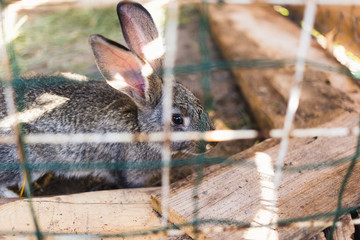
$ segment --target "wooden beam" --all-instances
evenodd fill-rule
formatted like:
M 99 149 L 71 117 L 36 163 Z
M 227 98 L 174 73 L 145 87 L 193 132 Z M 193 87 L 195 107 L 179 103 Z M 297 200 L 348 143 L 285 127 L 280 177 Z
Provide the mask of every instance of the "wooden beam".
M 74 234 L 79 236 L 88 234 L 118 234 L 136 231 L 144 231 L 162 226 L 161 225 L 161 219 L 153 210 L 150 205 L 150 194 L 159 188 L 149 188 L 145 189 L 127 189 L 107 191 L 100 191 L 61 196 L 34 198 L 32 202 L 40 228 L 44 233 L 67 234 Z M 34 233 L 34 225 L 27 198 L 16 200 L 14 199 L 9 202 L 0 205 L 0 239 L 13 239 L 14 235 L 18 240 L 21 235 L 16 235 L 20 232 Z M 147 235 L 145 236 L 139 236 L 129 239 L 158 239 L 160 235 Z M 37 239 L 32 235 L 25 235 L 26 239 Z M 57 236 L 50 236 L 50 240 Z M 10 233 L 4 236 L 2 233 Z
M 278 60 L 291 59 L 295 60 L 299 45 L 300 31 L 299 27 L 274 11 L 269 5 L 244 5 L 224 4 L 209 6 L 209 18 L 211 31 L 214 38 L 226 59 L 231 60 L 244 60 L 248 61 L 259 60 Z M 269 68 L 262 66 L 260 62 L 249 67 L 233 69 L 233 73 L 252 112 L 260 128 L 268 130 L 282 127 L 288 99 L 294 76 L 294 67 Z M 324 71 L 320 69 L 307 67 L 305 71 L 300 104 L 295 121 L 295 127 L 306 127 L 315 126 L 329 121 L 351 109 L 357 109 L 352 105 L 355 101 L 358 106 L 360 102 L 358 88 L 351 79 L 341 74 Z M 341 65 L 323 51 L 316 42 L 312 40 L 307 59 L 329 68 L 338 69 Z M 357 100 L 353 100 L 355 95 Z
M 252 225 L 266 224 L 269 219 L 269 196 L 265 193 L 272 193 L 271 186 L 273 178 L 273 172 L 271 168 L 277 158 L 279 150 L 278 145 L 259 152 L 261 145 L 234 156 L 238 161 L 237 165 L 224 167 L 215 171 L 204 168 L 202 180 L 194 197 L 194 184 L 198 176 L 193 175 L 185 180 L 172 184 L 169 202 L 170 221 L 176 225 L 192 221 L 196 215 L 199 220 L 214 219 L 252 223 Z M 284 171 L 278 193 L 279 198 L 275 217 L 280 221 L 303 218 L 314 215 L 335 212 L 340 187 L 354 153 L 357 142 L 357 136 L 347 136 L 334 138 L 326 137 L 290 139 L 289 151 L 285 160 Z M 332 224 L 333 216 L 324 216 L 324 217 L 311 220 L 304 220 L 300 222 L 274 228 L 242 228 L 235 231 L 215 232 L 207 233 L 206 227 L 220 226 L 218 224 L 210 224 L 200 225 L 199 239 L 260 239 L 267 234 L 271 236 L 277 235 L 280 239 L 304 239 L 309 238 Z M 341 203 L 344 208 L 359 206 L 360 202 L 360 186 L 358 182 L 360 175 L 360 167 L 357 165 L 352 173 Z M 331 122 L 321 127 L 353 127 L 358 125 L 359 119 L 358 114 L 344 114 Z M 161 195 L 159 191 L 152 196 L 152 204 L 155 210 L 160 212 Z M 193 238 L 196 234 L 193 227 L 183 228 Z M 269 169 L 263 169 L 268 163 Z M 194 205 L 198 208 L 194 213 Z

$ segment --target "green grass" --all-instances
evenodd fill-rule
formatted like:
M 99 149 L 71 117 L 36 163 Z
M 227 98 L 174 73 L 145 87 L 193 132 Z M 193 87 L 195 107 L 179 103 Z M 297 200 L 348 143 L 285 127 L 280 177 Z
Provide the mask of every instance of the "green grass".
M 58 71 L 68 71 L 82 74 L 86 74 L 94 71 L 94 59 L 88 41 L 89 34 L 101 34 L 108 38 L 119 42 L 123 41 L 120 27 L 114 7 L 110 8 L 89 9 L 83 8 L 79 8 L 68 10 L 61 10 L 54 12 L 32 14 L 28 16 L 28 20 L 22 27 L 18 36 L 14 41 L 16 55 L 22 74 L 30 71 L 44 73 L 52 73 Z

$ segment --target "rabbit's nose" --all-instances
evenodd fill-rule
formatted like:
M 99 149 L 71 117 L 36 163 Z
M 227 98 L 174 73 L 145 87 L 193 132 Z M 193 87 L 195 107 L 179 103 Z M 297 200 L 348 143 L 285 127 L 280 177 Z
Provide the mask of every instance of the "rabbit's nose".
M 206 145 L 206 151 L 209 151 L 210 150 L 217 145 L 217 142 L 207 142 Z

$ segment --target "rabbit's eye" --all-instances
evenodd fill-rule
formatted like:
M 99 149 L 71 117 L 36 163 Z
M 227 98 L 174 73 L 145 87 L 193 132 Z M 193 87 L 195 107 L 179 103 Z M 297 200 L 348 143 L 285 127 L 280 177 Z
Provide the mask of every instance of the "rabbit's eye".
M 177 125 L 180 125 L 184 123 L 183 116 L 182 118 L 181 114 L 173 114 L 172 117 L 172 122 Z

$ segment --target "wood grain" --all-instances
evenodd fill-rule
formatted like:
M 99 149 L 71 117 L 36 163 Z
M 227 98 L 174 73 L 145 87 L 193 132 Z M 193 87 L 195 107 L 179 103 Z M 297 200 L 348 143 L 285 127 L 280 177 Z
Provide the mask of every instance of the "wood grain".
M 276 160 L 280 146 L 276 145 L 265 150 L 260 155 L 258 149 L 253 149 L 251 157 L 244 158 L 244 154 L 240 153 L 232 158 L 239 159 L 238 165 L 208 173 L 205 168 L 203 179 L 194 198 L 194 184 L 197 175 L 190 177 L 186 180 L 172 185 L 169 205 L 170 221 L 176 224 L 192 221 L 195 215 L 201 220 L 212 219 L 246 222 L 257 225 L 269 216 L 268 208 L 269 203 L 265 193 L 269 190 L 268 186 L 273 178 L 271 169 L 261 172 L 261 164 L 255 164 L 259 160 L 266 164 L 266 159 L 270 159 L 272 164 Z M 340 162 L 334 160 L 345 158 L 350 158 L 354 153 L 357 139 L 354 135 L 345 137 L 331 138 L 326 137 L 295 139 L 291 139 L 287 156 L 285 161 L 284 170 L 280 187 L 278 193 L 279 198 L 278 203 L 277 215 L 278 220 L 284 220 L 300 218 L 335 211 L 340 187 L 349 164 L 349 160 Z M 276 235 L 281 239 L 304 239 L 309 238 L 331 224 L 332 217 L 326 217 L 318 219 L 300 222 L 304 225 L 294 224 L 273 228 L 246 228 L 235 231 L 227 231 L 219 233 L 200 234 L 200 239 L 262 239 L 264 232 L 272 235 Z M 358 183 L 360 176 L 360 167 L 357 165 L 347 186 L 343 199 L 343 208 L 360 205 L 360 187 Z M 358 125 L 358 114 L 345 114 L 322 127 L 346 126 L 351 127 Z M 158 192 L 152 196 L 154 208 L 160 212 L 161 194 Z M 195 237 L 194 228 L 183 228 L 189 235 Z M 197 200 L 198 211 L 194 213 L 194 199 Z M 215 224 L 200 225 L 200 231 L 204 229 Z M 245 153 L 248 157 L 250 149 Z M 263 161 L 259 156 L 265 157 Z
M 355 233 L 355 228 L 350 214 L 347 214 L 341 218 L 339 222 L 339 226 L 336 227 L 333 236 L 333 240 L 341 240 L 354 239 L 353 237 Z
M 158 188 L 151 188 L 149 189 L 127 189 L 108 191 L 102 191 L 52 197 L 38 198 L 33 198 L 33 204 L 41 231 L 45 233 L 66 234 L 77 234 L 80 238 L 90 234 L 116 234 L 137 231 L 144 231 L 161 226 L 161 219 L 153 210 L 150 205 L 150 193 Z M 35 229 L 29 208 L 28 200 L 23 199 L 0 205 L 0 232 L 12 233 L 6 236 L 0 236 L 0 239 L 19 239 L 20 235 L 15 235 L 20 232 L 24 232 L 33 233 Z M 160 235 L 148 235 L 146 236 L 139 236 L 129 239 L 158 239 Z M 25 235 L 27 239 L 37 239 L 32 235 Z M 56 236 L 50 236 L 50 239 L 56 238 Z M 101 239 L 100 237 L 94 239 Z
M 220 226 L 217 224 L 202 224 L 198 234 L 193 226 L 183 228 L 190 236 L 202 239 L 271 239 L 277 237 L 281 239 L 303 239 L 310 238 L 331 224 L 332 217 L 325 217 L 284 226 L 272 227 L 263 227 L 259 225 L 270 223 L 269 203 L 273 200 L 271 186 L 274 172 L 271 168 L 278 157 L 279 145 L 275 145 L 276 140 L 269 140 L 233 157 L 239 161 L 236 165 L 220 167 L 211 166 L 203 169 L 201 176 L 193 175 L 172 185 L 169 205 L 170 221 L 176 224 L 188 223 L 195 219 L 206 220 L 211 219 L 235 221 L 251 224 L 258 228 L 243 228 L 233 231 L 232 227 L 208 232 L 208 227 Z M 276 193 L 279 197 L 275 219 L 282 221 L 316 215 L 335 211 L 340 187 L 349 164 L 349 160 L 354 153 L 357 141 L 355 136 L 332 138 L 324 137 L 291 139 L 286 158 L 280 187 Z M 261 5 L 249 6 L 225 4 L 209 6 L 209 17 L 212 34 L 227 60 L 237 60 L 269 59 L 273 60 L 294 59 L 299 45 L 300 30 L 297 26 L 275 13 L 269 6 Z M 300 104 L 295 121 L 295 127 L 356 127 L 359 121 L 358 110 L 360 105 L 359 90 L 350 78 L 340 74 L 307 67 L 305 72 Z M 273 69 L 261 68 L 253 69 L 232 69 L 237 81 L 261 129 L 281 128 L 294 72 L 293 67 L 286 67 Z M 360 170 L 357 164 L 347 186 L 343 199 L 343 207 L 359 206 L 360 201 L 360 188 L 357 183 L 360 176 Z M 339 68 L 339 64 L 327 55 L 315 42 L 311 42 L 308 58 L 331 68 Z M 161 194 L 158 192 L 152 196 L 154 209 L 160 212 Z M 194 189 L 195 183 L 200 180 L 201 184 Z M 347 161 L 339 160 L 347 157 Z
M 245 5 L 224 4 L 209 6 L 209 14 L 210 28 L 213 36 L 224 56 L 228 60 L 243 60 L 247 61 L 262 60 L 295 60 L 298 49 L 300 36 L 300 28 L 296 25 L 275 12 L 269 5 Z M 254 64 L 248 68 L 233 68 L 233 73 L 252 112 L 260 128 L 265 129 L 282 128 L 290 89 L 292 85 L 295 71 L 292 66 L 274 68 L 262 67 L 261 63 Z M 322 69 L 306 67 L 305 71 L 299 108 L 294 123 L 296 127 L 306 127 L 315 126 L 331 120 L 347 111 L 353 103 L 356 96 L 356 105 L 360 103 L 358 89 L 351 79 L 341 74 L 323 71 Z M 315 41 L 311 41 L 311 45 L 308 54 L 307 59 L 329 68 L 337 69 L 341 65 L 326 54 Z
M 319 5 L 317 11 L 314 28 L 326 37 L 326 48 L 332 55 L 333 51 L 334 44 L 338 44 L 344 46 L 346 50 L 352 53 L 358 57 L 360 57 L 360 8 L 359 6 L 345 6 L 323 5 Z M 291 18 L 298 22 L 302 21 L 304 6 L 285 6 L 290 10 Z

